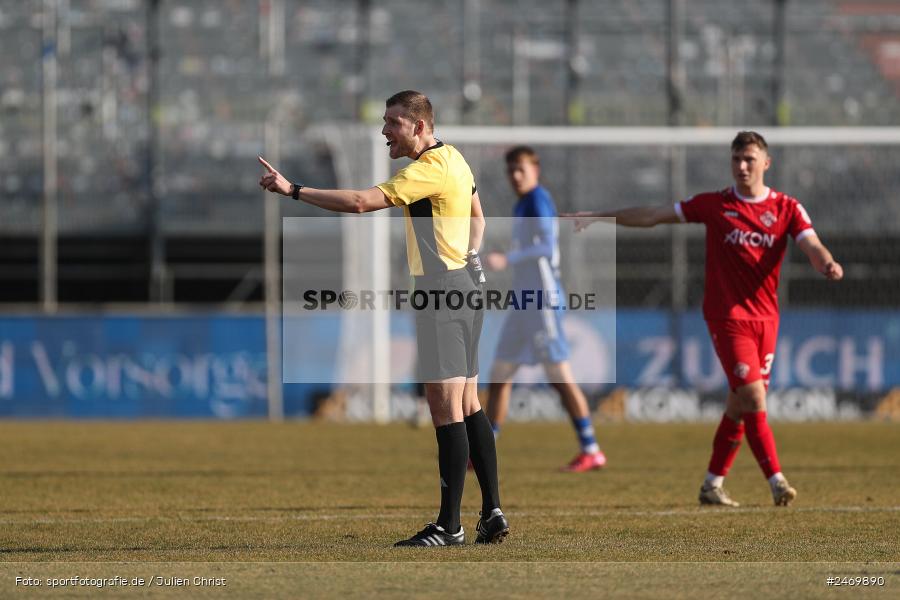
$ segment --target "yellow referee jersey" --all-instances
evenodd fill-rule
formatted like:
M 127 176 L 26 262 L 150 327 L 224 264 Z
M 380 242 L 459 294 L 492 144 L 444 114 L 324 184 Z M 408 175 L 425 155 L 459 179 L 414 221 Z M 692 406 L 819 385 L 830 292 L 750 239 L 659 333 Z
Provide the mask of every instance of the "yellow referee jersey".
M 471 209 L 471 200 L 475 190 L 474 177 L 463 156 L 452 146 L 439 142 L 421 153 L 417 159 L 396 173 L 390 180 L 377 186 L 394 206 L 403 206 L 406 220 L 407 253 L 410 272 L 413 276 L 431 275 L 465 267 L 469 241 Z

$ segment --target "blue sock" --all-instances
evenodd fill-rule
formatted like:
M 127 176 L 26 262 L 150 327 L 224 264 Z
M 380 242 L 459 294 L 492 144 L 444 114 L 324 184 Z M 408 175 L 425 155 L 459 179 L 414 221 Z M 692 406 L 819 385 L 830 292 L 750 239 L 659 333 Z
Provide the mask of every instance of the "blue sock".
M 573 425 L 578 436 L 582 451 L 586 453 L 595 453 L 599 451 L 599 446 L 596 441 L 594 428 L 590 416 L 578 418 L 572 419 Z
M 500 431 L 501 426 L 497 423 L 491 423 L 491 427 L 495 440 L 499 437 Z

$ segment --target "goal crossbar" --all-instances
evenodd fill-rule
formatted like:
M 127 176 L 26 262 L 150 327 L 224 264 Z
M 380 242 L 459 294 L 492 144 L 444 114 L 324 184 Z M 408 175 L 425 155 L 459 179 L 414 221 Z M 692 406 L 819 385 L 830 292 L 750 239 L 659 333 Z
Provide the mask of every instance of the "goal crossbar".
M 460 141 L 488 144 L 501 142 L 507 144 L 598 145 L 626 145 L 703 146 L 729 144 L 737 132 L 743 129 L 751 129 L 763 135 L 771 145 L 900 145 L 900 127 L 746 127 L 712 127 L 708 128 L 688 127 L 557 127 L 442 126 L 437 129 L 438 138 L 447 141 Z M 381 138 L 380 129 L 372 129 L 372 135 Z

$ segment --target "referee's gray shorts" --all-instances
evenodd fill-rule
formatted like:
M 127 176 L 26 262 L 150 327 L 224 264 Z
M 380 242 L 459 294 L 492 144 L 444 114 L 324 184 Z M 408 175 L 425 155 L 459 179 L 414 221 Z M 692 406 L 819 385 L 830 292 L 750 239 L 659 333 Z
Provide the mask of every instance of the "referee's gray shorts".
M 418 355 L 418 377 L 424 382 L 460 377 L 474 378 L 478 373 L 478 348 L 484 315 L 482 287 L 476 285 L 467 269 L 463 268 L 430 276 L 415 277 L 414 295 L 411 303 L 415 317 Z M 423 309 L 414 300 L 422 298 L 422 291 L 427 295 L 427 304 Z

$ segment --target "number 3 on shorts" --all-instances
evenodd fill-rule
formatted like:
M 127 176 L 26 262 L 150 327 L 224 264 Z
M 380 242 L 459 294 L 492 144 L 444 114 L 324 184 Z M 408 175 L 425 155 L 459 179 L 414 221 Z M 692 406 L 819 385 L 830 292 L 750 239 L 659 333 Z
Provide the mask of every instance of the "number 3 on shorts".
M 774 353 L 770 353 L 765 355 L 764 360 L 764 366 L 760 372 L 764 377 L 770 373 L 774 357 Z

